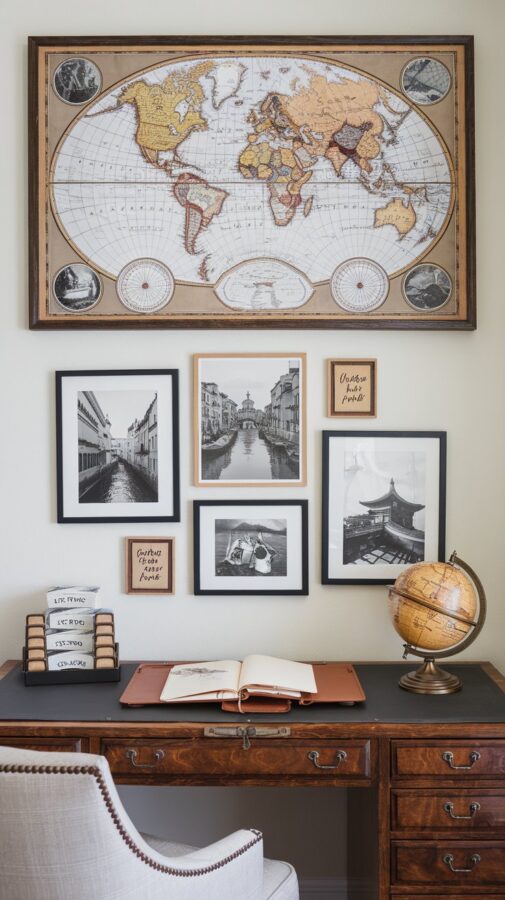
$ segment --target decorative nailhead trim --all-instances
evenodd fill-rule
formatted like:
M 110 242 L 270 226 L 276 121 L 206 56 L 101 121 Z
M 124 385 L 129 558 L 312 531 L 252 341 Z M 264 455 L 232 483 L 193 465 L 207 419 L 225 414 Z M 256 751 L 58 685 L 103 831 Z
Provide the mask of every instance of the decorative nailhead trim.
M 248 829 L 254 836 L 249 842 L 223 859 L 201 869 L 189 870 L 183 870 L 163 865 L 154 861 L 137 846 L 124 827 L 121 819 L 115 807 L 100 769 L 95 766 L 57 766 L 13 765 L 0 765 L 0 773 L 54 775 L 52 774 L 90 775 L 95 778 L 106 807 L 121 837 L 128 847 L 140 861 L 159 872 L 178 877 L 191 877 L 207 875 L 227 865 L 242 855 L 262 840 L 262 833 L 254 829 Z

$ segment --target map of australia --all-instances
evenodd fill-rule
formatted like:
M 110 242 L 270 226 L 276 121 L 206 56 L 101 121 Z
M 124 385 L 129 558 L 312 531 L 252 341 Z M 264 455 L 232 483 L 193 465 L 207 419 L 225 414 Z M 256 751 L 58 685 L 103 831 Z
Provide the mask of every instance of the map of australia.
M 113 279 L 135 259 L 155 259 L 170 269 L 176 282 L 214 285 L 236 267 L 257 259 L 277 261 L 291 286 L 300 284 L 300 297 L 310 296 L 312 284 L 329 282 L 337 266 L 357 257 L 374 261 L 389 279 L 422 257 L 444 230 L 453 205 L 453 164 L 436 130 L 406 97 L 363 73 L 337 63 L 306 58 L 249 55 L 242 58 L 215 57 L 165 63 L 132 76 L 83 109 L 58 147 L 51 165 L 52 206 L 61 230 L 90 264 Z M 272 285 L 276 277 L 272 261 Z

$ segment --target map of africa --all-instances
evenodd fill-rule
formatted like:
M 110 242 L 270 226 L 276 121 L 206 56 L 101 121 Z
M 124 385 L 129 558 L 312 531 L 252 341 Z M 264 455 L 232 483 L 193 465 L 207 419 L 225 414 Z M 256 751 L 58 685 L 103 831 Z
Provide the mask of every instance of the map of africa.
M 454 204 L 454 168 L 441 137 L 415 103 L 371 77 L 349 67 L 307 56 L 233 55 L 175 61 L 136 73 L 82 108 L 60 141 L 51 163 L 51 202 L 59 227 L 78 252 L 95 269 L 116 280 L 135 260 L 149 260 L 167 270 L 167 303 L 175 284 L 212 285 L 223 303 L 236 310 L 295 308 L 309 300 L 315 284 L 328 282 L 336 304 L 353 311 L 351 294 L 342 297 L 351 260 L 366 261 L 358 269 L 374 281 L 352 286 L 365 287 L 372 310 L 387 296 L 388 280 L 423 257 L 444 231 Z M 133 303 L 131 290 L 141 290 L 144 275 L 129 268 L 118 282 L 130 290 L 125 304 Z

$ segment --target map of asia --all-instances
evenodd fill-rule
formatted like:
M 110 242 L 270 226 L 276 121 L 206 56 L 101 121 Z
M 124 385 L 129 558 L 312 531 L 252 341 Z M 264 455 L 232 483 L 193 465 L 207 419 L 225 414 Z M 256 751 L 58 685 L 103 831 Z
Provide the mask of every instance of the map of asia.
M 470 162 L 467 133 L 471 111 L 465 100 L 468 46 L 449 42 L 411 46 L 399 42 L 377 46 L 225 46 L 201 48 L 168 45 L 131 46 L 72 46 L 62 39 L 59 45 L 30 46 L 39 84 L 32 86 L 38 117 L 31 127 L 38 164 L 31 173 L 31 232 L 38 253 L 31 272 L 32 325 L 119 324 L 238 326 L 361 327 L 472 326 L 468 167 Z

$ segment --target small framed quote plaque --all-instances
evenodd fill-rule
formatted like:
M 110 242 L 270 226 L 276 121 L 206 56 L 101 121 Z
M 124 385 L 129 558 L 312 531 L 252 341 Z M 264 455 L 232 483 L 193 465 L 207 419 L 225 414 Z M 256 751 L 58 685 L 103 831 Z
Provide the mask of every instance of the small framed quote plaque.
M 175 578 L 174 563 L 175 539 L 167 537 L 132 537 L 126 539 L 126 580 L 125 593 L 130 594 L 175 594 Z
M 328 364 L 328 417 L 377 417 L 377 386 L 376 359 L 329 359 Z

